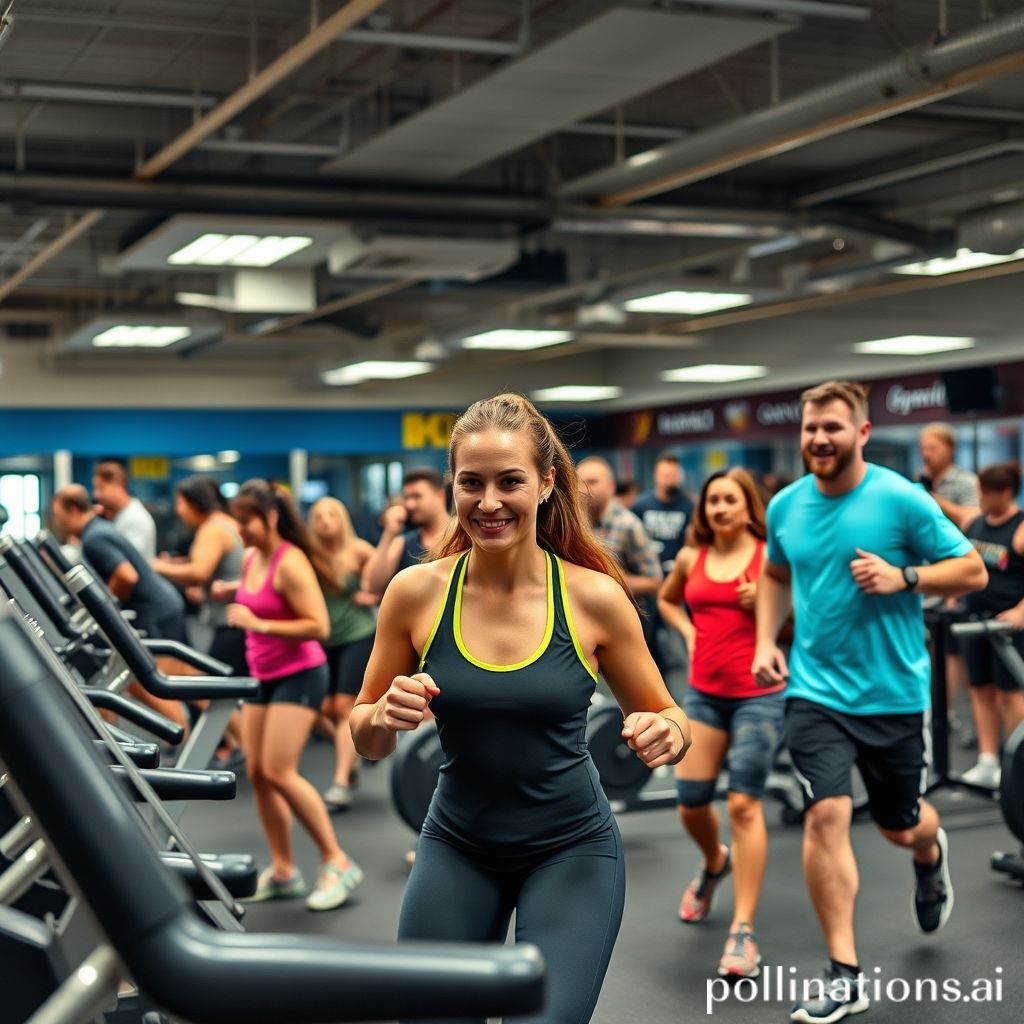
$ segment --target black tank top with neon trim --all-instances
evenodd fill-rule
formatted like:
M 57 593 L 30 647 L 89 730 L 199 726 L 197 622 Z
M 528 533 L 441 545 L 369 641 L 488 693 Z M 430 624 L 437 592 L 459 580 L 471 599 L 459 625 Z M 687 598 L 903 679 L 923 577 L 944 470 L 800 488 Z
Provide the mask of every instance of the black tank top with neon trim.
M 492 666 L 479 661 L 466 650 L 460 627 L 462 597 L 469 552 L 456 558 L 434 626 L 425 645 L 420 670 L 429 673 L 442 692 L 431 702 L 445 759 L 423 829 L 462 847 L 495 854 L 543 851 L 574 842 L 606 829 L 612 815 L 587 747 L 585 732 L 596 676 L 584 658 L 572 625 L 561 562 L 547 552 L 547 623 L 543 639 L 533 655 L 516 665 Z

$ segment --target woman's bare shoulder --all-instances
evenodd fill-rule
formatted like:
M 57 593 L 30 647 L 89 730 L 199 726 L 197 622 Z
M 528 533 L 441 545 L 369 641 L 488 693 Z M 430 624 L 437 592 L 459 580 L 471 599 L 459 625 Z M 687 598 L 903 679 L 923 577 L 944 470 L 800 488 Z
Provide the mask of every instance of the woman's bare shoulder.
M 573 604 L 587 615 L 597 618 L 602 618 L 609 613 L 630 605 L 630 599 L 620 584 L 610 576 L 602 572 L 575 564 L 562 561 L 567 592 Z

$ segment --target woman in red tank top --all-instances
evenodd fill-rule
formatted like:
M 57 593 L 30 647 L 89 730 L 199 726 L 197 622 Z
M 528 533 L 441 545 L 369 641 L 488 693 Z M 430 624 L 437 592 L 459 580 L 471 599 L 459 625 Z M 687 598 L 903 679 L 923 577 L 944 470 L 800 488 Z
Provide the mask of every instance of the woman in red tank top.
M 764 553 L 765 509 L 756 486 L 747 471 L 736 468 L 711 474 L 702 490 L 686 542 L 659 594 L 659 609 L 665 622 L 681 632 L 690 651 L 691 675 L 683 706 L 693 725 L 693 748 L 688 758 L 676 767 L 677 791 L 682 823 L 704 855 L 703 865 L 684 893 L 678 914 L 684 923 L 698 923 L 708 916 L 716 887 L 729 873 L 735 874 L 735 909 L 718 971 L 721 976 L 756 977 L 760 958 L 754 934 L 754 918 L 768 852 L 762 797 L 782 729 L 784 707 L 781 688 L 766 690 L 758 686 L 751 672 L 755 645 L 754 602 Z M 724 762 L 730 775 L 727 800 L 732 848 L 721 843 L 719 818 L 713 803 L 717 779 Z

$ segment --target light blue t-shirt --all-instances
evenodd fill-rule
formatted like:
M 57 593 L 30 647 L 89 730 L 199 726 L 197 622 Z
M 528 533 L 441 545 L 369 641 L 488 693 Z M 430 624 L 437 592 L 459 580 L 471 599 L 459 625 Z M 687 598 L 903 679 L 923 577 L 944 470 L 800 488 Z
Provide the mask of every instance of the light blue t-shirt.
M 895 566 L 927 564 L 968 553 L 972 546 L 925 491 L 891 470 L 869 463 L 863 481 L 854 489 L 836 498 L 821 495 L 815 477 L 809 474 L 781 491 L 769 504 L 767 560 L 791 568 L 795 632 L 789 663 L 790 678 L 786 693 L 852 715 L 919 713 L 930 706 L 930 660 L 925 644 L 921 596 L 911 592 L 882 595 L 863 594 L 852 577 L 849 563 L 858 557 L 856 548 L 873 553 Z

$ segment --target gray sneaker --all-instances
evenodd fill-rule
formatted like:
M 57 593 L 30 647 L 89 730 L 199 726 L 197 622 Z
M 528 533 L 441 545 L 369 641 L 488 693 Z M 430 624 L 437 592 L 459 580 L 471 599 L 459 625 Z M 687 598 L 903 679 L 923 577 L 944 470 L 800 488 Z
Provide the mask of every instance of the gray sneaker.
M 362 869 L 353 861 L 346 870 L 337 865 L 331 864 L 322 865 L 318 873 L 316 886 L 305 901 L 308 910 L 323 911 L 334 909 L 346 902 L 352 891 L 362 882 L 364 877 Z
M 332 783 L 328 790 L 324 793 L 323 798 L 326 805 L 330 808 L 336 810 L 344 810 L 349 808 L 352 802 L 351 787 L 338 783 Z
M 282 880 L 274 878 L 274 867 L 267 867 L 259 876 L 256 892 L 246 901 L 251 902 L 258 902 L 279 899 L 289 899 L 303 897 L 306 893 L 306 888 L 301 873 L 297 870 L 290 879 Z

